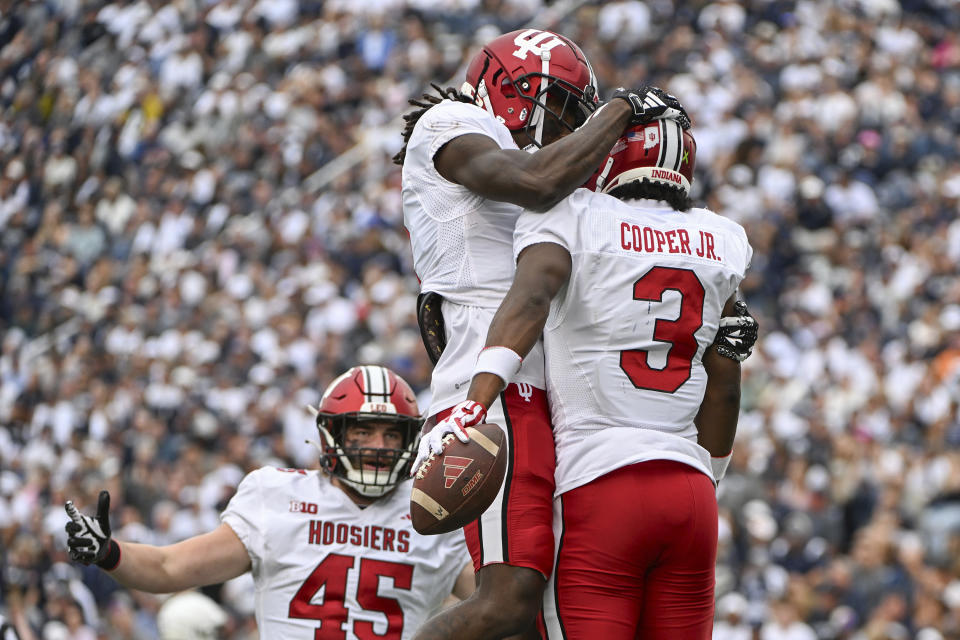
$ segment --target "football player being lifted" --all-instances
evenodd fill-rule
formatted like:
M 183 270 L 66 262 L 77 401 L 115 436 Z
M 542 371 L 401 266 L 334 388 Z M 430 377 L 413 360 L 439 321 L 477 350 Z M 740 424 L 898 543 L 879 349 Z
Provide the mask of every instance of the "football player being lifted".
M 261 468 L 246 475 L 221 517 L 222 524 L 212 531 L 164 547 L 117 541 L 111 537 L 108 492 L 101 492 L 95 518 L 83 515 L 68 501 L 66 508 L 71 520 L 66 526 L 71 559 L 97 565 L 126 587 L 156 593 L 178 592 L 193 587 L 219 583 L 251 571 L 255 582 L 257 620 L 261 637 L 312 640 L 319 637 L 383 637 L 405 639 L 452 594 L 465 598 L 473 589 L 474 577 L 462 535 L 422 536 L 413 531 L 409 514 L 409 470 L 422 420 L 411 387 L 391 370 L 378 366 L 360 366 L 349 369 L 330 384 L 315 411 L 321 442 L 321 470 Z
M 487 407 L 517 375 L 542 338 L 557 455 L 555 515 L 556 565 L 544 598 L 545 633 L 548 639 L 710 640 L 713 617 L 718 514 L 713 481 L 721 479 L 730 455 L 737 423 L 740 394 L 740 364 L 755 343 L 757 324 L 735 297 L 753 253 L 742 226 L 691 204 L 689 194 L 696 155 L 695 141 L 680 119 L 666 117 L 630 129 L 614 146 L 592 180 L 545 214 L 524 213 L 517 222 L 514 246 L 517 262 L 516 278 L 492 322 L 468 392 L 468 400 Z
M 446 88 L 411 103 L 420 108 L 407 115 L 403 147 L 394 160 L 402 166 L 402 199 L 405 224 L 410 234 L 415 270 L 422 284 L 418 313 L 424 341 L 435 363 L 431 384 L 432 400 L 415 467 L 430 455 L 442 452 L 443 438 L 451 433 L 467 442 L 466 426 L 487 421 L 506 429 L 510 455 L 502 491 L 479 520 L 463 528 L 478 577 L 475 595 L 428 622 L 416 638 L 497 638 L 535 631 L 542 593 L 553 567 L 552 503 L 555 461 L 553 439 L 546 399 L 542 351 L 537 344 L 504 391 L 483 404 L 465 402 L 467 386 L 490 322 L 513 278 L 513 230 L 522 210 L 546 211 L 588 179 L 627 126 L 665 115 L 686 118 L 676 99 L 653 87 L 619 91 L 600 109 L 593 70 L 579 46 L 560 34 L 530 28 L 496 37 L 471 59 L 461 89 Z

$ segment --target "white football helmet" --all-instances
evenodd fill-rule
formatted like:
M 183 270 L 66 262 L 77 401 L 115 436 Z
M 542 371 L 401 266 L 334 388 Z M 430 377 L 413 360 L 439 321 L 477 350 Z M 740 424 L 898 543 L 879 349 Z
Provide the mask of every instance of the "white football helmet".
M 157 622 L 161 640 L 216 640 L 220 637 L 220 630 L 228 620 L 227 612 L 210 598 L 196 591 L 187 591 L 175 595 L 166 600 L 160 608 L 157 617 Z

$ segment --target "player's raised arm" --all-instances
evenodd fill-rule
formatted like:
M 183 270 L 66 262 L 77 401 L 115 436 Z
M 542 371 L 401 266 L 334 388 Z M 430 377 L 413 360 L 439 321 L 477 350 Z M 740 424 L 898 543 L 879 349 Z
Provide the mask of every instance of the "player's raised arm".
M 67 502 L 66 509 L 71 520 L 66 526 L 69 553 L 72 560 L 86 564 L 96 564 L 126 587 L 154 593 L 170 593 L 194 587 L 218 583 L 238 576 L 250 569 L 251 562 L 247 551 L 229 525 L 223 524 L 211 532 L 196 536 L 175 544 L 163 547 L 118 541 L 112 538 L 109 520 L 109 492 L 102 491 L 99 497 L 97 513 L 95 519 L 78 512 L 72 502 Z
M 552 207 L 586 181 L 596 170 L 626 127 L 646 123 L 671 113 L 689 127 L 689 118 L 677 99 L 656 87 L 644 87 L 636 90 L 618 90 L 607 104 L 600 108 L 580 127 L 577 119 L 578 111 L 565 108 L 569 98 L 560 92 L 547 94 L 545 111 L 553 116 L 543 115 L 542 148 L 531 154 L 524 151 L 502 148 L 490 137 L 479 135 L 465 135 L 452 139 L 435 154 L 434 163 L 440 175 L 488 199 L 512 203 L 533 211 L 542 212 Z M 524 140 L 522 131 L 513 134 L 519 146 Z M 563 129 L 576 129 L 571 133 L 565 133 Z
M 409 101 L 419 109 L 405 116 L 404 147 L 393 160 L 403 166 L 416 127 L 430 129 L 439 142 L 427 151 L 441 177 L 489 200 L 511 203 L 538 212 L 549 209 L 590 177 L 628 125 L 645 124 L 662 117 L 675 117 L 689 127 L 689 118 L 677 98 L 649 85 L 634 90 L 618 89 L 600 110 L 598 90 L 593 69 L 578 46 L 560 34 L 532 29 L 502 35 L 486 45 L 470 62 L 461 89 L 435 87 L 440 94 Z M 464 111 L 450 122 L 432 120 L 424 126 L 419 120 L 428 110 L 447 101 L 466 102 L 496 118 L 495 130 L 457 126 L 472 118 Z M 498 133 L 509 133 L 506 146 Z M 538 148 L 532 155 L 520 149 Z
M 586 181 L 603 159 L 629 122 L 633 112 L 625 101 L 615 100 L 600 110 L 580 129 L 532 154 L 516 149 L 503 149 L 491 138 L 477 134 L 464 135 L 450 141 L 434 155 L 434 163 L 440 175 L 448 180 L 462 185 L 477 194 L 489 199 L 513 203 L 533 211 L 545 211 Z
M 489 405 L 519 369 L 522 358 L 528 354 L 542 333 L 549 313 L 552 300 L 569 279 L 571 270 L 571 258 L 568 250 L 557 244 L 546 242 L 528 246 L 518 255 L 517 269 L 513 283 L 491 322 L 484 349 L 480 354 L 468 394 L 468 398 L 485 406 Z
M 512 285 L 494 316 L 488 331 L 486 343 L 478 358 L 466 399 L 455 406 L 450 414 L 421 439 L 417 457 L 412 466 L 411 476 L 430 455 L 442 450 L 444 437 L 451 432 L 463 442 L 470 440 L 465 428 L 485 422 L 490 405 L 521 368 L 522 360 L 531 350 L 541 335 L 549 313 L 551 302 L 570 277 L 571 259 L 568 250 L 557 244 L 544 242 L 525 248 L 518 257 L 517 268 Z

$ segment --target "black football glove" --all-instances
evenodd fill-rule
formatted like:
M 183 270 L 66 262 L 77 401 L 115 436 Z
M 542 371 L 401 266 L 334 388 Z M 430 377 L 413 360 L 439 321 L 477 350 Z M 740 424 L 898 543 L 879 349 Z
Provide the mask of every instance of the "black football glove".
M 741 362 L 752 354 L 752 349 L 758 337 L 758 324 L 755 318 L 749 314 L 746 304 L 742 301 L 736 301 L 735 306 L 735 315 L 721 317 L 717 334 L 713 344 L 720 355 Z
M 685 109 L 676 97 L 655 86 L 645 86 L 639 89 L 633 89 L 617 88 L 611 97 L 611 101 L 618 98 L 627 101 L 633 110 L 633 116 L 630 121 L 630 125 L 643 125 L 658 119 L 674 119 L 685 131 L 691 127 L 691 121 Z
M 86 565 L 95 564 L 107 570 L 115 569 L 120 559 L 120 547 L 111 537 L 109 518 L 110 494 L 106 491 L 100 491 L 96 518 L 91 518 L 78 512 L 72 501 L 65 502 L 65 509 L 71 520 L 65 526 L 68 537 L 67 543 L 69 555 L 72 560 Z

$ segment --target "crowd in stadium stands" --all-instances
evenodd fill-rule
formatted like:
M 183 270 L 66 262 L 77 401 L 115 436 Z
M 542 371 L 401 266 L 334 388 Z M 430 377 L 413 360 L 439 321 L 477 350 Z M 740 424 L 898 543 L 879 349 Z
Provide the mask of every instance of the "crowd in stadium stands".
M 533 19 L 578 41 L 594 64 L 605 97 L 615 85 L 658 84 L 676 94 L 690 111 L 699 148 L 694 198 L 745 226 L 756 252 L 742 291 L 761 327 L 760 345 L 744 367 L 743 406 L 733 463 L 720 487 L 717 640 L 960 640 L 960 110 L 960 12 L 951 0 L 728 0 L 589 3 L 566 14 L 540 0 L 120 0 L 0 0 L 0 613 L 25 619 L 41 639 L 155 638 L 158 597 L 122 590 L 99 570 L 66 563 L 63 502 L 69 496 L 90 513 L 102 487 L 113 495 L 116 537 L 165 544 L 211 529 L 243 474 L 262 465 L 314 466 L 313 419 L 303 410 L 337 373 L 358 362 L 390 365 L 423 393 L 431 370 L 415 325 L 415 278 L 399 202 L 400 170 L 389 162 L 401 141 L 396 116 L 433 81 L 447 83 L 478 44 Z M 232 638 L 256 638 L 249 575 L 212 592 L 232 612 Z M 366 145 L 358 163 L 321 181 L 314 172 L 358 143 Z

